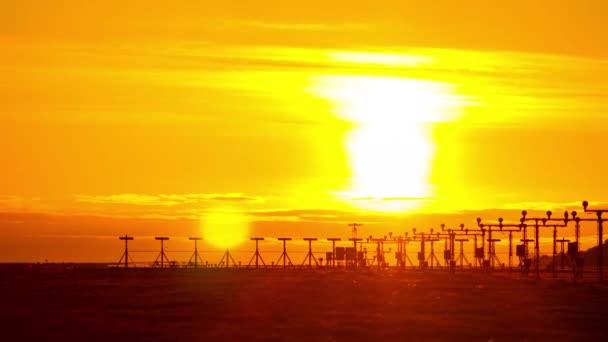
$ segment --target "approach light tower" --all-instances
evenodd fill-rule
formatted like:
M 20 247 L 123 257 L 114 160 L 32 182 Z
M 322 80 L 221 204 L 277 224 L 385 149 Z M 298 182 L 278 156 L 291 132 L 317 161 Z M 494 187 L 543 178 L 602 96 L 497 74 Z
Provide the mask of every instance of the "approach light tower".
M 202 265 L 203 262 L 198 251 L 198 247 L 197 245 L 198 241 L 202 240 L 202 238 L 198 237 L 190 237 L 188 238 L 190 241 L 194 241 L 194 251 L 190 259 L 189 260 L 188 265 L 193 264 L 194 268 L 198 268 L 198 262 L 200 261 Z
M 523 209 L 522 214 L 521 222 L 534 221 L 535 235 L 535 269 L 536 277 L 540 279 L 540 243 L 539 232 L 540 228 L 547 227 L 553 227 L 555 232 L 558 227 L 566 227 L 569 220 L 569 216 L 567 210 L 564 214 L 564 218 L 562 219 L 552 218 L 552 211 L 546 211 L 546 217 L 527 217 L 527 211 Z M 563 221 L 564 225 L 549 224 L 553 221 Z M 555 238 L 556 236 L 554 232 L 554 239 L 553 244 L 555 250 Z
M 358 227 L 360 227 L 364 225 L 361 223 L 351 223 L 347 225 L 351 227 L 352 227 L 352 238 L 349 239 L 349 241 L 353 241 L 354 251 L 355 255 L 354 256 L 354 268 L 357 269 L 358 267 L 359 261 L 360 261 L 358 256 L 359 256 L 357 248 L 357 243 L 362 240 L 361 238 L 357 238 L 358 231 Z
M 352 227 L 352 237 L 353 239 L 357 239 L 358 227 L 360 227 L 364 225 L 361 223 L 351 223 L 347 225 L 351 227 Z
M 598 278 L 599 282 L 603 282 L 603 223 L 606 219 L 602 218 L 603 213 L 608 212 L 608 209 L 589 209 L 588 207 L 589 203 L 587 201 L 583 201 L 582 205 L 585 213 L 596 213 L 596 219 L 579 219 L 582 221 L 597 221 L 598 246 L 598 267 L 599 269 L 598 274 Z
M 124 259 L 124 267 L 126 270 L 129 266 L 129 264 L 133 264 L 135 267 L 135 263 L 131 257 L 128 250 L 128 242 L 135 239 L 133 237 L 127 235 L 119 237 L 119 239 L 125 241 L 125 250 L 122 256 L 116 266 L 120 266 L 123 262 Z

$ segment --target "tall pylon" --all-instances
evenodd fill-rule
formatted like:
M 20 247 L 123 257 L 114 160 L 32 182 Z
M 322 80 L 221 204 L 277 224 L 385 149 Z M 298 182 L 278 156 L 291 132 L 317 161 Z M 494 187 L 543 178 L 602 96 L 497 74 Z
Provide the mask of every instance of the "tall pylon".
M 464 252 L 464 242 L 468 242 L 469 240 L 470 239 L 466 239 L 462 238 L 464 239 L 455 239 L 455 241 L 459 242 L 460 246 L 460 251 L 458 257 L 455 259 L 460 261 L 460 265 L 461 269 L 464 268 L 464 262 L 466 259 L 467 264 L 471 264 L 470 263 Z
M 194 241 L 194 251 L 191 257 L 188 262 L 188 266 L 189 265 L 193 264 L 194 268 L 198 268 L 198 262 L 200 259 L 201 264 L 203 263 L 202 259 L 198 253 L 197 242 L 203 239 L 199 237 L 189 237 L 189 240 Z
M 502 264 L 500 260 L 496 254 L 496 242 L 500 242 L 502 240 L 493 238 L 494 239 L 488 239 L 489 247 L 490 250 L 488 255 L 490 264 L 489 266 L 492 270 L 494 269 L 496 264 L 500 265 Z
M 440 262 L 436 255 L 435 256 L 434 247 L 434 242 L 440 241 L 441 240 L 437 238 L 433 238 L 432 236 L 428 238 L 427 237 L 426 241 L 431 243 L 431 248 L 430 253 L 427 260 L 428 263 L 430 260 L 430 268 L 433 269 L 435 265 L 440 267 Z
M 278 266 L 282 263 L 283 268 L 290 267 L 294 266 L 290 258 L 287 253 L 286 246 L 286 241 L 290 241 L 293 239 L 291 238 L 278 238 L 278 240 L 283 242 L 283 250 L 275 266 Z
M 160 241 L 161 243 L 161 249 L 159 254 L 155 260 L 153 266 L 157 266 L 159 263 L 159 258 L 160 260 L 160 267 L 163 268 L 165 267 L 165 260 L 170 265 L 170 261 L 164 251 L 164 241 L 170 240 L 169 239 L 169 237 L 155 237 L 155 239 Z
M 262 257 L 260 253 L 259 252 L 258 243 L 259 241 L 263 241 L 265 239 L 262 237 L 252 237 L 254 238 L 250 238 L 250 240 L 255 241 L 256 248 L 254 254 L 247 265 L 250 266 L 255 258 L 255 267 L 258 268 L 259 266 L 259 261 L 261 261 L 263 266 L 265 267 L 266 266 Z
M 125 241 L 125 250 L 123 254 L 117 264 L 117 267 L 119 267 L 123 264 L 125 269 L 129 268 L 129 264 L 132 264 L 134 268 L 135 267 L 135 263 L 131 257 L 128 251 L 128 241 L 133 240 L 134 240 L 134 238 L 127 235 L 118 238 Z M 123 263 L 124 260 L 124 265 Z
M 336 241 L 341 241 L 341 238 L 328 238 L 327 240 L 332 242 L 332 267 L 335 268 L 336 266 L 336 249 L 335 245 Z
M 358 227 L 363 226 L 363 224 L 361 223 L 351 223 L 347 225 L 351 227 L 352 227 L 352 237 L 353 239 L 357 239 Z
M 370 266 L 372 266 L 376 261 L 377 265 L 377 268 L 380 269 L 384 266 L 384 243 L 385 239 L 381 238 L 373 238 L 371 240 L 377 243 L 376 254 Z
M 318 266 L 319 266 L 317 259 L 315 258 L 313 253 L 312 252 L 312 241 L 316 241 L 318 239 L 316 238 L 305 238 L 302 240 L 308 241 L 309 245 L 309 250 L 304 260 L 303 261 L 301 267 L 302 265 L 303 267 L 308 259 L 308 267 L 311 268 L 312 268 L 312 261 L 314 261 L 317 267 Z

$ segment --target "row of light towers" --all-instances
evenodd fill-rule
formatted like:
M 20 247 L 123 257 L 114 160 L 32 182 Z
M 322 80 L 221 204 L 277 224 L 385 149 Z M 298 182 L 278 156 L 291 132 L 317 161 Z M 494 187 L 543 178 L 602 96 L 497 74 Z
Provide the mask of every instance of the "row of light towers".
M 125 250 L 116 266 L 122 266 L 127 269 L 131 266 L 135 266 L 135 263 L 130 254 L 128 246 L 128 242 L 134 240 L 134 237 L 126 235 L 119 237 L 119 240 L 125 241 Z M 161 245 L 161 249 L 158 255 L 153 264 L 155 266 L 165 267 L 165 261 L 168 267 L 171 263 L 168 257 L 165 252 L 164 242 L 170 240 L 170 237 L 161 236 L 159 237 L 155 237 L 155 240 L 160 241 Z M 188 239 L 194 242 L 194 251 L 188 262 L 190 264 L 194 266 L 195 268 L 199 266 L 199 261 L 202 265 L 203 262 L 198 251 L 198 241 L 203 239 L 199 237 L 189 237 Z
M 460 224 L 460 230 L 446 228 L 445 224 L 441 224 L 441 231 L 434 234 L 431 228 L 430 233 L 418 232 L 414 227 L 412 238 L 405 232 L 405 238 L 399 237 L 395 239 L 398 243 L 397 258 L 400 265 L 405 266 L 409 258 L 405 252 L 405 245 L 411 241 L 421 241 L 421 246 L 418 258 L 425 267 L 429 261 L 431 269 L 440 262 L 434 252 L 434 242 L 440 241 L 440 238 L 446 238 L 446 248 L 444 257 L 450 269 L 454 269 L 458 258 L 462 267 L 465 259 L 463 243 L 469 241 L 469 237 L 474 237 L 475 245 L 475 259 L 479 266 L 485 266 L 493 270 L 498 259 L 495 253 L 495 243 L 501 240 L 492 237 L 493 232 L 509 232 L 509 269 L 513 264 L 512 240 L 514 232 L 523 232 L 522 246 L 523 252 L 523 262 L 527 264 L 528 243 L 534 242 L 534 258 L 536 275 L 539 276 L 540 245 L 539 232 L 541 228 L 553 228 L 553 255 L 556 256 L 556 244 L 560 241 L 563 255 L 564 243 L 570 241 L 565 239 L 557 240 L 557 229 L 566 227 L 570 221 L 575 221 L 575 242 L 569 245 L 569 254 L 573 251 L 573 269 L 580 269 L 581 265 L 576 264 L 582 262 L 578 259 L 581 222 L 596 222 L 598 238 L 598 281 L 603 281 L 603 215 L 608 209 L 591 209 L 586 200 L 582 204 L 585 213 L 595 214 L 596 218 L 581 218 L 576 211 L 564 212 L 563 218 L 554 218 L 551 211 L 547 211 L 545 217 L 530 217 L 525 209 L 522 213 L 518 224 L 505 223 L 502 218 L 498 218 L 498 223 L 486 223 L 477 218 L 478 229 L 465 229 L 464 224 Z M 359 262 L 357 245 L 364 239 L 358 237 L 358 230 L 362 223 L 351 223 L 352 236 L 349 240 L 353 242 L 354 252 L 354 268 L 358 266 Z M 125 251 L 120 259 L 119 264 L 127 268 L 134 263 L 129 252 L 128 243 L 133 237 L 126 235 L 118 238 L 125 241 Z M 154 239 L 161 241 L 161 250 L 154 263 L 162 267 L 170 263 L 164 251 L 164 242 L 170 238 L 161 236 Z M 256 244 L 256 250 L 248 265 L 257 267 L 265 264 L 258 247 L 258 242 L 265 238 L 251 238 Z M 285 267 L 294 265 L 286 252 L 286 242 L 292 238 L 278 238 L 283 244 L 283 251 L 277 263 Z M 192 237 L 188 239 L 194 241 L 194 251 L 188 263 L 197 268 L 202 259 L 198 252 L 197 242 L 202 239 L 199 237 Z M 303 238 L 308 242 L 309 248 L 308 253 L 302 265 L 307 263 L 310 268 L 313 262 L 318 266 L 318 262 L 312 251 L 312 243 L 317 238 Z M 237 265 L 227 249 L 219 265 L 229 267 L 230 263 Z M 335 244 L 341 238 L 328 238 L 332 243 L 332 265 L 335 266 L 336 249 Z M 375 239 L 371 240 L 378 243 L 377 254 L 378 264 L 383 253 L 382 241 Z M 484 257 L 485 234 L 488 233 L 488 260 Z M 534 239 L 529 239 L 526 232 L 529 227 L 534 227 Z M 454 257 L 455 247 L 455 242 L 460 242 L 460 253 L 458 257 Z M 428 241 L 431 245 L 431 251 L 427 259 L 425 252 L 425 246 Z M 477 238 L 481 234 L 481 248 L 477 247 Z M 518 250 L 518 256 L 522 257 Z

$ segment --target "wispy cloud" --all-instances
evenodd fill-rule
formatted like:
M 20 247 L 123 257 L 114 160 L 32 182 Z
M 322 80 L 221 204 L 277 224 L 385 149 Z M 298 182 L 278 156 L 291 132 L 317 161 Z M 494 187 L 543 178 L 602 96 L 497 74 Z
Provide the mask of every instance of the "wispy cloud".
M 144 206 L 172 206 L 203 203 L 214 202 L 264 202 L 266 198 L 245 195 L 241 193 L 211 193 L 209 194 L 159 194 L 155 195 L 139 194 L 119 194 L 98 196 L 84 195 L 80 195 L 76 196 L 76 200 L 80 202 L 102 204 L 120 204 Z
M 282 30 L 305 31 L 346 31 L 359 30 L 365 28 L 366 25 L 359 23 L 334 23 L 312 22 L 290 22 L 268 21 L 246 20 L 227 20 L 223 22 L 232 26 L 236 25 L 265 30 Z

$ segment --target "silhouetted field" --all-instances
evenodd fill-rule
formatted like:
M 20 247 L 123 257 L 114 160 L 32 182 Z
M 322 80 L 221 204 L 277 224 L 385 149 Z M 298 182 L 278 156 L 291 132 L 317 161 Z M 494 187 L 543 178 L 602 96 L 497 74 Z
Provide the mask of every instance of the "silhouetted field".
M 500 341 L 523 340 L 585 340 L 605 336 L 608 319 L 608 288 L 599 284 L 552 280 L 513 279 L 508 276 L 471 272 L 451 274 L 446 272 L 352 271 L 314 271 L 186 269 L 142 269 L 132 270 L 74 267 L 40 268 L 13 267 L 0 269 L 2 341 L 212 341 L 255 340 L 316 341 L 375 340 L 380 341 L 433 340 Z

